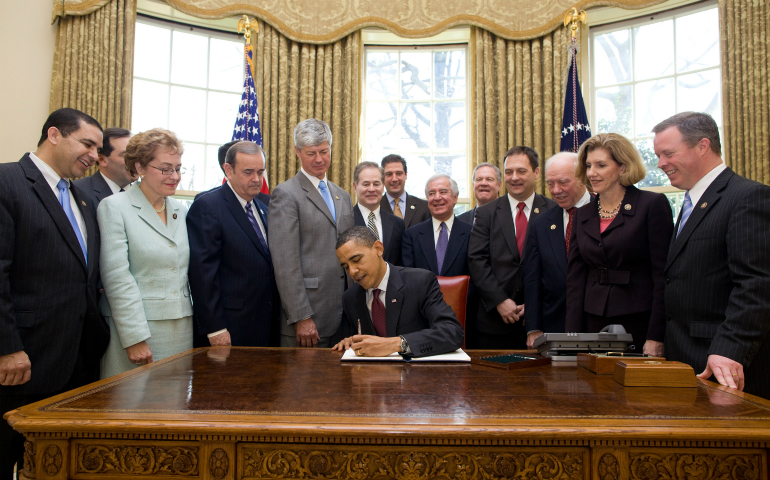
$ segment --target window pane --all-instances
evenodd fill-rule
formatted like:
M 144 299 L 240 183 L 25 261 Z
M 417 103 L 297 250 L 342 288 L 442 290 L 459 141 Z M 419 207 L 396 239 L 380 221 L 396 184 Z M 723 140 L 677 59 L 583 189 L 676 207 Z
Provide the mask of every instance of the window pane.
M 207 124 L 206 137 L 206 141 L 220 145 L 226 143 L 231 140 L 240 102 L 240 95 L 236 94 L 229 94 L 209 91 L 208 100 L 208 109 L 206 118 Z
M 398 87 L 397 82 L 397 75 L 398 53 L 389 53 L 385 52 L 369 51 L 367 54 L 367 89 L 366 94 L 368 100 L 385 100 L 396 99 Z
M 466 167 L 467 160 L 464 154 L 446 155 L 436 155 L 434 161 L 435 166 L 434 169 L 435 173 L 444 173 L 457 182 L 459 189 L 459 197 L 463 198 L 468 196 L 468 180 L 467 182 L 468 172 Z
M 719 65 L 720 61 L 718 13 L 718 8 L 709 10 L 678 18 L 676 22 L 677 72 L 685 72 Z
M 632 136 L 632 85 L 611 87 L 596 90 L 596 116 L 598 124 L 596 130 L 600 133 L 612 132 L 627 136 Z
M 201 144 L 184 143 L 184 153 L 182 157 L 182 178 L 178 188 L 182 190 L 189 190 L 198 191 L 206 189 L 205 174 L 204 146 Z
M 695 111 L 708 113 L 720 124 L 722 116 L 720 95 L 721 93 L 721 84 L 720 71 L 717 69 L 686 75 L 678 77 L 678 87 L 677 91 L 678 101 L 677 112 L 690 111 Z
M 449 148 L 463 150 L 466 148 L 466 126 L 465 122 L 466 114 L 465 102 L 443 102 L 434 104 L 435 116 L 434 126 L 435 136 L 435 148 Z
M 176 31 L 173 31 L 173 36 L 171 82 L 179 84 L 205 88 L 207 81 L 208 45 L 208 37 Z
M 675 105 L 674 82 L 673 78 L 669 78 L 655 81 L 638 83 L 635 87 L 635 105 L 636 111 L 635 132 L 636 136 L 642 136 L 650 134 L 654 125 L 671 116 L 675 113 Z
M 162 81 L 168 81 L 169 77 L 170 47 L 170 42 L 171 34 L 170 30 L 141 23 L 137 23 L 135 33 L 134 56 L 134 76 L 139 77 Z
M 372 149 L 385 149 L 390 148 L 395 149 L 398 145 L 398 131 L 397 127 L 398 107 L 398 103 L 368 102 L 366 106 L 367 144 L 367 150 Z
M 405 190 L 410 194 L 420 198 L 425 199 L 425 188 L 427 179 L 435 173 L 431 164 L 431 156 L 419 155 L 407 153 L 401 153 L 407 162 L 408 168 L 408 172 Z
M 674 73 L 674 56 L 673 19 L 639 27 L 634 29 L 635 57 L 635 79 L 642 80 Z
M 594 60 L 594 81 L 596 86 L 601 86 L 608 85 L 630 81 L 632 78 L 631 63 L 631 43 L 630 30 L 623 30 L 596 36 L 594 44 L 595 59 Z
M 432 147 L 431 136 L 431 108 L 429 103 L 402 103 L 399 148 L 403 150 L 426 149 Z
M 407 52 L 401 53 L 401 94 L 403 99 L 418 99 L 416 100 L 429 99 L 431 96 L 430 82 L 431 56 L 431 52 L 428 51 L 424 52 Z
M 142 132 L 157 127 L 164 128 L 168 128 L 168 114 L 169 88 L 167 84 L 152 82 L 138 79 L 134 79 L 133 86 L 132 115 L 132 129 L 133 133 Z
M 434 52 L 434 73 L 436 89 L 435 95 L 437 99 L 446 98 L 454 98 L 461 99 L 466 97 L 466 76 L 465 51 L 447 51 L 445 52 Z
M 224 174 L 218 163 L 218 150 L 220 145 L 208 145 L 206 149 L 206 161 L 205 184 L 205 189 L 209 189 L 221 185 L 224 178 Z
M 169 129 L 173 131 L 183 140 L 201 142 L 204 140 L 204 133 L 206 121 L 206 91 L 203 90 L 172 86 L 171 93 L 169 120 Z M 204 156 L 201 152 L 201 162 Z
M 242 43 L 211 38 L 210 43 L 209 88 L 234 92 L 238 92 L 242 91 L 244 72 L 244 47 Z
M 647 170 L 647 176 L 636 185 L 640 187 L 670 186 L 670 182 L 667 176 L 657 166 L 658 160 L 654 153 L 653 140 L 651 139 L 646 139 L 635 142 L 636 146 L 640 153 Z

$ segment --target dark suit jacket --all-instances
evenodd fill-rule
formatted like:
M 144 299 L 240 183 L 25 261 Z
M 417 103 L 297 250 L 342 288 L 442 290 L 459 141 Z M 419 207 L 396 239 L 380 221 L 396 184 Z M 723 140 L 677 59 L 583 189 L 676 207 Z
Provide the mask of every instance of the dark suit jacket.
M 91 203 L 97 207 L 100 202 L 105 198 L 112 195 L 112 191 L 100 171 L 98 171 L 92 175 L 71 182 L 80 189 L 91 201 Z
M 385 295 L 386 321 L 386 337 L 404 336 L 414 357 L 435 355 L 454 351 L 461 347 L 465 334 L 451 307 L 445 302 L 435 275 L 425 270 L 401 267 L 391 265 L 389 278 Z M 359 284 L 355 283 L 343 295 L 343 318 L 340 329 L 335 337 L 341 339 L 356 334 L 359 319 L 361 323 L 362 335 L 377 335 L 366 305 L 366 292 Z
M 255 198 L 260 201 L 264 204 L 269 206 L 270 195 L 266 194 L 260 192 Z M 221 187 L 221 185 L 205 191 L 200 192 L 194 196 L 194 200 L 198 199 L 202 196 L 212 192 L 218 191 Z
M 456 216 L 457 219 L 466 223 L 473 225 L 474 223 L 475 216 L 478 206 L 477 206 L 465 212 L 460 215 Z
M 450 276 L 469 275 L 467 258 L 468 254 L 468 243 L 472 226 L 464 222 L 459 222 L 456 217 L 448 240 L 447 249 L 441 271 L 439 273 L 434 239 L 433 224 L 432 218 L 407 229 L 404 233 L 402 248 L 402 255 L 404 266 L 429 270 L 438 276 Z
M 527 331 L 539 330 L 545 333 L 556 333 L 565 332 L 567 264 L 566 245 L 564 233 L 563 209 L 557 206 L 542 214 L 532 221 L 528 229 L 525 248 L 526 254 L 523 264 L 524 301 Z
M 404 217 L 405 228 L 409 228 L 430 218 L 431 217 L 427 201 L 411 195 L 407 194 L 406 206 L 400 206 Z M 388 201 L 387 195 L 383 195 L 381 202 L 381 210 L 392 213 L 392 210 Z
M 567 279 L 567 310 L 566 327 L 568 332 L 585 332 L 585 313 L 607 317 L 651 311 L 646 338 L 663 342 L 665 329 L 663 295 L 664 284 L 663 269 L 673 228 L 671 208 L 665 195 L 640 190 L 633 186 L 628 186 L 619 213 L 604 232 L 600 234 L 600 219 L 595 201 L 576 210 L 573 221 Z M 607 282 L 600 283 L 599 275 L 604 275 L 597 269 L 607 269 Z M 634 337 L 638 348 L 645 340 Z
M 492 334 L 510 334 L 521 333 L 523 345 L 526 339 L 524 327 L 521 321 L 511 324 L 505 324 L 496 309 L 497 305 L 509 298 L 520 304 L 524 303 L 523 286 L 521 270 L 521 259 L 518 251 L 511 207 L 507 194 L 494 201 L 477 208 L 476 220 L 471 233 L 468 252 L 470 274 L 475 286 L 478 290 L 481 298 L 477 315 L 477 329 L 481 332 Z M 557 206 L 554 201 L 536 193 L 527 227 L 540 215 Z
M 383 257 L 385 261 L 394 265 L 402 266 L 402 237 L 405 229 L 403 220 L 394 215 L 389 210 L 385 210 L 381 206 L 380 211 L 383 232 L 379 233 L 384 246 L 384 252 Z M 367 222 L 363 217 L 357 203 L 353 208 L 354 222 L 356 226 L 367 226 Z
M 30 381 L 20 386 L 0 386 L 0 394 L 44 394 L 60 390 L 72 376 L 79 349 L 83 352 L 90 378 L 98 379 L 99 361 L 109 342 L 109 329 L 97 310 L 96 283 L 99 270 L 100 235 L 95 216 L 95 208 L 76 185 L 71 190 L 86 225 L 87 235 L 87 263 L 70 223 L 56 196 L 35 164 L 26 154 L 19 162 L 0 164 L 0 310 L 0 356 L 24 350 L 31 360 L 32 374 Z
M 267 346 L 270 338 L 271 327 L 278 313 L 278 299 L 271 257 L 262 245 L 244 210 L 230 187 L 225 186 L 200 197 L 193 202 L 187 215 L 187 222 L 190 251 L 189 282 L 193 299 L 193 306 L 200 333 L 207 334 L 228 328 L 233 346 Z M 255 215 L 259 215 L 268 235 L 267 214 L 268 207 L 255 198 Z
M 678 237 L 673 237 L 665 267 L 666 359 L 690 364 L 698 374 L 705 369 L 708 355 L 714 354 L 730 358 L 744 366 L 746 392 L 770 399 L 770 304 L 768 300 L 770 285 L 770 187 L 738 176 L 729 167 L 717 177 L 698 201 Z

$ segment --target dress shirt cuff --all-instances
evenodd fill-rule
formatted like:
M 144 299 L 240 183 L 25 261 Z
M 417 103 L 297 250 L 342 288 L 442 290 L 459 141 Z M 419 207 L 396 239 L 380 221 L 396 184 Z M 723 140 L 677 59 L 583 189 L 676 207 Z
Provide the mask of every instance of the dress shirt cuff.
M 207 334 L 207 337 L 210 338 L 214 337 L 223 333 L 227 332 L 228 331 L 226 328 L 215 332 Z
M 530 330 L 529 332 L 528 330 L 526 334 L 529 335 L 529 334 L 538 332 L 542 333 L 542 331 L 538 330 Z

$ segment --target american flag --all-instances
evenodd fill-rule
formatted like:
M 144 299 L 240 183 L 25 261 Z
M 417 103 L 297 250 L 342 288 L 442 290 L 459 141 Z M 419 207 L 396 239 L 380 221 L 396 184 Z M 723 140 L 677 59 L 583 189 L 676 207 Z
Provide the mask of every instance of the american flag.
M 584 104 L 577 72 L 576 57 L 576 48 L 575 39 L 573 38 L 570 51 L 571 60 L 564 105 L 564 109 L 561 136 L 560 151 L 564 151 L 577 152 L 581 144 L 591 137 L 591 132 Z
M 263 142 L 258 110 L 258 103 L 252 74 L 253 54 L 252 44 L 247 43 L 244 50 L 245 60 L 245 76 L 242 95 L 232 137 L 232 141 L 252 141 L 263 147 Z M 261 191 L 263 193 L 269 193 L 269 189 L 266 176 L 264 176 Z

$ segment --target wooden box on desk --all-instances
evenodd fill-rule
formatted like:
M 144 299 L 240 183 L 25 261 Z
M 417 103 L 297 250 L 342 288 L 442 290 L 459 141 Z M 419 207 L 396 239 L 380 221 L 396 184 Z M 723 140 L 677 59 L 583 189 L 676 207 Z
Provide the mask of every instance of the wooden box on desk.
M 659 357 L 630 357 L 610 356 L 582 353 L 578 353 L 577 358 L 578 365 L 598 375 L 613 375 L 615 370 L 615 364 L 619 361 L 623 361 L 629 364 L 634 363 L 638 363 L 646 361 L 665 361 L 665 358 Z
M 624 386 L 685 387 L 696 387 L 697 383 L 694 371 L 692 367 L 681 362 L 667 361 L 660 362 L 648 360 L 641 363 L 627 363 L 623 360 L 617 362 L 614 368 L 614 380 Z

